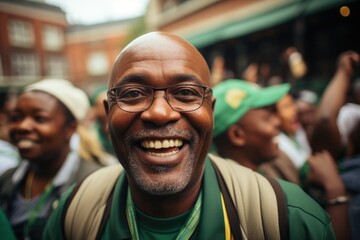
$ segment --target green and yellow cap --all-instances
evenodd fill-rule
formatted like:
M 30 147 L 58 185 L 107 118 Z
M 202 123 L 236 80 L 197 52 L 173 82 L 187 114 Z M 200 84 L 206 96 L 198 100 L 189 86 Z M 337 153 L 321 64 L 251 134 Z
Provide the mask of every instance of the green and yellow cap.
M 216 98 L 214 113 L 214 127 L 213 138 L 217 137 L 235 123 L 250 110 L 271 105 L 275 103 L 288 93 L 290 86 L 289 84 L 281 84 L 263 88 L 255 84 L 242 80 L 234 79 L 230 79 L 219 83 L 213 89 L 213 94 Z

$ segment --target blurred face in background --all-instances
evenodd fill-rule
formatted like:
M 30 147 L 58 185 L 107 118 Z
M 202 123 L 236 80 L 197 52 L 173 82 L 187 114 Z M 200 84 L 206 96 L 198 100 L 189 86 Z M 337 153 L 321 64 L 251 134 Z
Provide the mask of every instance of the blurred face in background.
M 10 137 L 12 142 L 19 150 L 21 157 L 37 164 L 56 164 L 55 161 L 62 161 L 63 156 L 66 156 L 69 150 L 69 141 L 76 128 L 76 123 L 68 121 L 66 108 L 54 97 L 46 93 L 38 91 L 29 91 L 21 94 L 14 109 L 10 114 L 9 129 Z
M 276 140 L 279 130 L 280 121 L 275 112 L 274 111 L 274 107 L 269 106 L 263 108 L 253 109 L 247 112 L 242 118 L 239 123 L 243 130 L 244 134 L 245 144 L 244 142 L 243 150 L 247 152 L 247 154 L 252 161 L 257 165 L 271 160 L 278 156 L 279 150 Z
M 292 96 L 288 94 L 279 101 L 276 105 L 277 112 L 281 123 L 280 126 L 281 131 L 288 135 L 292 135 L 301 127 L 300 123 L 298 119 L 298 114 L 297 109 Z
M 296 106 L 298 114 L 298 118 L 300 123 L 303 127 L 307 133 L 310 133 L 315 123 L 316 106 L 310 103 L 306 102 L 302 100 L 297 100 L 296 102 Z

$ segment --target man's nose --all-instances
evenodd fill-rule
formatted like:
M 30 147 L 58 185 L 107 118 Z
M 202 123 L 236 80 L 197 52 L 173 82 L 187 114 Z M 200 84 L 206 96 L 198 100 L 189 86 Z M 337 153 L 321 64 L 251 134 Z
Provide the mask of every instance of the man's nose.
M 154 98 L 152 103 L 148 109 L 142 112 L 140 118 L 144 121 L 151 122 L 157 125 L 163 125 L 169 122 L 180 120 L 181 116 L 180 112 L 173 110 L 166 98 L 165 91 L 155 91 L 154 96 Z

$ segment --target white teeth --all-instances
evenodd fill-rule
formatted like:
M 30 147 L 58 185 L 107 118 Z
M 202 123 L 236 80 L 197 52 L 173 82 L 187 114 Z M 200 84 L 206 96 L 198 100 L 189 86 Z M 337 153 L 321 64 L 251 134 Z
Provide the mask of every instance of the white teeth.
M 164 148 L 169 148 L 170 146 L 170 144 L 168 140 L 164 140 L 162 146 Z
M 27 148 L 31 147 L 35 144 L 34 142 L 30 140 L 24 139 L 25 140 L 20 140 L 17 144 L 18 147 L 21 148 Z
M 163 153 L 148 152 L 149 155 L 160 157 L 164 157 L 172 155 L 178 152 L 180 150 L 176 150 L 174 151 Z
M 162 148 L 162 143 L 161 142 L 157 140 L 156 142 L 155 140 L 155 149 L 159 149 Z
M 171 139 L 167 140 L 168 139 L 161 141 L 160 140 L 152 141 L 145 141 L 141 142 L 141 146 L 145 148 L 151 148 L 158 149 L 174 147 L 180 147 L 183 145 L 183 141 L 181 140 L 176 139 L 176 140 Z

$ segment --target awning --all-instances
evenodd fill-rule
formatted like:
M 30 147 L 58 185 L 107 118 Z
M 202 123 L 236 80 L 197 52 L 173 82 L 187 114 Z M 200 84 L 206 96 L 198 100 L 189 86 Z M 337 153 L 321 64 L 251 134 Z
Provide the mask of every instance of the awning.
M 294 19 L 301 15 L 308 15 L 329 9 L 336 6 L 342 5 L 353 1 L 339 0 L 295 0 L 274 9 L 268 10 L 251 17 L 237 21 L 225 24 L 212 29 L 208 29 L 202 32 L 201 31 L 191 36 L 187 37 L 188 40 L 198 48 L 207 46 L 217 42 L 246 35 L 251 33 L 278 25 Z

